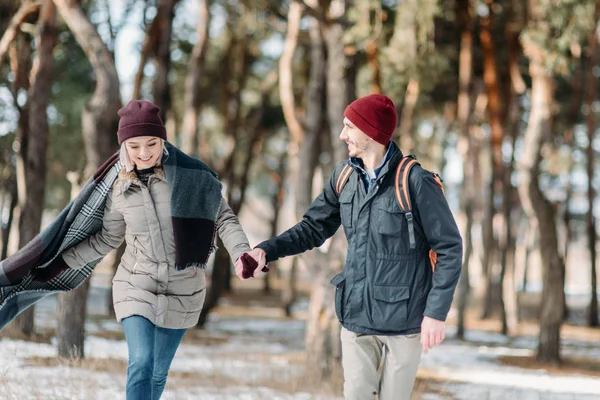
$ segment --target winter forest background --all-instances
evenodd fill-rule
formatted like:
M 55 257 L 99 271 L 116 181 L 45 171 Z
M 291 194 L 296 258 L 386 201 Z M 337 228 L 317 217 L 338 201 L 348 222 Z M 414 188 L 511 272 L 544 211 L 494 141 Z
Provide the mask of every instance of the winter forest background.
M 414 153 L 425 167 L 440 172 L 465 243 L 463 273 L 448 322 L 447 341 L 423 358 L 414 399 L 600 399 L 600 338 L 597 283 L 598 143 L 598 45 L 600 0 L 6 0 L 0 1 L 0 246 L 2 259 L 27 243 L 69 202 L 92 172 L 116 151 L 117 110 L 133 98 L 149 99 L 160 105 L 170 141 L 215 168 L 225 185 L 225 197 L 241 219 L 253 246 L 297 222 L 336 164 L 346 157 L 346 146 L 338 138 L 345 106 L 357 97 L 378 92 L 392 97 L 400 117 L 395 139 L 406 154 Z M 210 288 L 198 328 L 189 330 L 174 360 L 165 399 L 341 399 L 339 328 L 333 309 L 331 278 L 343 265 L 345 242 L 339 232 L 320 249 L 278 262 L 265 278 L 241 282 L 233 275 L 229 256 L 220 245 L 209 270 Z M 127 354 L 122 330 L 112 317 L 110 283 L 121 252 L 117 250 L 100 264 L 91 280 L 75 291 L 44 299 L 0 333 L 0 399 L 123 399 Z

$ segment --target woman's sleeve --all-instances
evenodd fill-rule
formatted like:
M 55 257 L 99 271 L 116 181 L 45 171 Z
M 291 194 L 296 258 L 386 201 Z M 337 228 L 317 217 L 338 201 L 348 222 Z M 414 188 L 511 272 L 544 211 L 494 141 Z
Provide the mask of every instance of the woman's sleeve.
M 217 221 L 217 232 L 229 254 L 232 260 L 236 261 L 242 254 L 251 250 L 247 237 L 237 217 L 233 212 L 225 200 L 223 199 L 220 212 Z
M 114 209 L 112 201 L 112 191 L 107 197 L 101 230 L 94 235 L 84 240 L 84 241 L 62 253 L 62 257 L 70 268 L 77 269 L 82 267 L 92 261 L 102 258 L 112 250 L 118 248 L 125 238 L 125 222 L 122 214 Z

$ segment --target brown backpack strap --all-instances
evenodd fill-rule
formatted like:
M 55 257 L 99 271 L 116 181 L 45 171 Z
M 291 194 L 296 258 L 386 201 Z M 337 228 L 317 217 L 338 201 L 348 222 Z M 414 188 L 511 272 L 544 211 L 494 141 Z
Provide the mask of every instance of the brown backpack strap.
M 401 209 L 406 213 L 410 212 L 412 215 L 412 206 L 410 198 L 408 178 L 412 167 L 419 164 L 417 160 L 411 156 L 407 156 L 402 158 L 397 168 L 395 185 L 396 187 L 396 196 Z
M 339 195 L 347 182 L 349 177 L 353 171 L 353 169 L 350 165 L 346 164 L 342 169 L 336 181 L 336 183 L 335 190 L 337 195 Z
M 416 246 L 414 232 L 413 211 L 410 197 L 409 186 L 409 176 L 410 172 L 414 166 L 419 164 L 417 160 L 411 156 L 407 156 L 402 158 L 402 159 L 398 165 L 396 173 L 395 190 L 398 203 L 404 213 L 408 223 L 410 249 L 414 249 Z M 432 269 L 434 272 L 437 262 L 437 253 L 430 249 L 429 253 L 429 257 Z M 433 173 L 433 177 L 435 182 L 444 193 L 443 184 L 438 174 Z
M 441 189 L 443 194 L 445 194 L 445 193 L 442 181 L 440 175 L 436 173 L 432 173 L 434 181 L 440 188 Z
M 405 215 L 408 225 L 410 249 L 415 249 L 416 243 L 414 233 L 414 226 L 411 201 L 409 191 L 409 184 L 408 180 L 411 169 L 418 164 L 417 160 L 414 157 L 409 156 L 403 157 L 398 165 L 396 173 L 395 186 L 395 190 L 398 203 Z

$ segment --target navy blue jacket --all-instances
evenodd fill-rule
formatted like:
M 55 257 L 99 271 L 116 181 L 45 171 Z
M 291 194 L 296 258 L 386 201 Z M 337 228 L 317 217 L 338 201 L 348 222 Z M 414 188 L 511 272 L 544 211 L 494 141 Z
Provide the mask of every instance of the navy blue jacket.
M 413 207 L 416 247 L 410 249 L 407 222 L 395 196 L 395 170 L 403 156 L 397 147 L 379 172 L 377 178 L 368 191 L 362 181 L 362 171 L 350 159 L 339 164 L 300 222 L 285 232 L 258 245 L 267 255 L 267 261 L 274 261 L 282 257 L 298 254 L 322 245 L 342 225 L 349 244 L 344 270 L 330 282 L 336 287 L 335 304 L 337 316 L 343 326 L 353 332 L 366 334 L 391 335 L 418 333 L 424 315 L 444 322 L 449 311 L 462 266 L 462 239 L 443 192 L 434 181 L 432 173 L 417 165 L 410 171 L 409 188 Z M 347 163 L 355 169 L 339 196 L 335 190 L 336 180 L 341 170 Z M 438 254 L 437 265 L 433 273 L 429 258 L 430 248 Z

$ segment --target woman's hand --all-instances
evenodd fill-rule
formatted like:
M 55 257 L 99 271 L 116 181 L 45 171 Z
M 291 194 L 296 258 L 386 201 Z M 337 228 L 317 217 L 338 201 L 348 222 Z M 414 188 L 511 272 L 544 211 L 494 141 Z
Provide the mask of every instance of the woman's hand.
M 249 252 L 245 253 L 236 261 L 235 266 L 236 275 L 243 280 L 253 277 L 258 277 L 269 271 L 269 269 L 266 265 L 266 254 L 261 248 L 255 248 Z

